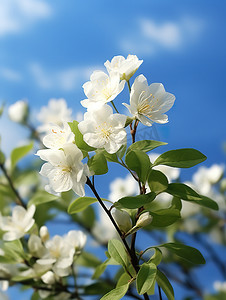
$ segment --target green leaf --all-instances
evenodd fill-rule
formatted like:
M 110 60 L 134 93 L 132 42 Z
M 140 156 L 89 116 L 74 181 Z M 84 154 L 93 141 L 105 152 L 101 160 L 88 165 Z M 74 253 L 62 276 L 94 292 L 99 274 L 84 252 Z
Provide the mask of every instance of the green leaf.
M 173 288 L 166 276 L 159 270 L 157 270 L 157 273 L 156 280 L 158 284 L 164 292 L 168 299 L 169 300 L 175 300 L 174 295 L 174 293 Z
M 90 152 L 88 151 L 93 151 L 97 148 L 94 148 L 90 146 L 83 140 L 83 136 L 79 130 L 78 127 L 79 122 L 75 121 L 71 122 L 68 122 L 69 126 L 70 126 L 71 130 L 74 134 L 75 136 L 75 142 L 78 148 L 82 149 L 81 150 L 87 151 Z
M 29 153 L 33 148 L 33 143 L 30 143 L 30 144 L 23 146 L 18 147 L 14 149 L 13 150 L 11 153 L 11 168 L 14 169 L 14 168 L 20 159 L 21 159 Z
M 92 279 L 98 279 L 102 274 L 105 270 L 107 266 L 106 262 L 101 263 L 103 264 L 98 265 L 96 269 L 95 270 L 94 275 L 93 273 Z
M 205 264 L 205 260 L 200 251 L 195 248 L 179 243 L 167 243 L 159 246 L 157 247 L 164 247 L 168 249 L 170 251 L 174 253 L 180 257 L 194 264 Z
M 201 205 L 201 206 L 209 208 L 214 210 L 218 210 L 219 208 L 217 203 L 213 200 L 208 197 L 201 195 L 200 195 L 202 199 L 201 201 L 193 201 L 197 204 Z
M 119 158 L 122 159 L 126 151 L 127 147 L 126 143 L 125 145 L 122 145 L 118 151 L 116 153 Z
M 0 165 L 3 165 L 5 162 L 5 157 L 4 153 L 0 150 Z
M 131 279 L 131 278 L 127 272 L 124 272 L 120 277 L 118 280 L 116 287 L 117 287 L 127 284 Z
M 113 239 L 108 242 L 108 251 L 110 255 L 112 258 L 126 269 L 129 263 L 129 260 L 128 255 L 123 245 L 119 240 Z
M 153 165 L 153 166 L 160 165 L 165 165 L 173 167 L 186 168 L 192 167 L 206 160 L 206 156 L 197 150 L 190 148 L 184 148 L 186 149 L 171 150 L 164 153 L 159 156 L 155 161 Z
M 126 120 L 125 127 L 126 127 L 133 122 L 134 118 L 129 117 L 128 116 Z
M 95 221 L 95 214 L 94 210 L 92 206 L 88 206 L 86 209 L 81 212 L 80 219 L 83 226 L 87 229 L 92 229 L 94 225 Z
M 107 293 L 115 287 L 112 284 L 112 283 L 105 281 L 100 281 L 102 282 L 97 282 L 90 284 L 84 288 L 84 294 L 89 295 L 103 295 Z M 53 299 L 49 299 L 48 297 L 48 300 L 55 300 Z M 74 299 L 76 299 L 75 297 Z
M 136 284 L 137 290 L 140 295 L 144 294 L 145 293 L 150 289 L 152 285 L 155 280 L 156 275 L 157 271 L 156 265 L 152 263 L 143 263 L 141 266 L 139 271 L 137 275 Z
M 122 299 L 122 298 L 126 293 L 129 287 L 129 283 L 126 284 L 115 288 L 101 298 L 100 300 L 118 300 Z
M 133 209 L 142 207 L 142 206 L 151 202 L 155 199 L 156 195 L 154 192 L 149 192 L 151 193 L 135 196 L 124 197 L 119 200 L 119 201 L 114 203 L 114 206 L 117 207 L 119 203 L 119 207 L 121 205 L 125 208 Z
M 150 167 L 151 163 L 150 162 L 149 156 L 145 153 L 141 151 L 137 150 L 132 150 L 126 153 L 125 161 L 128 167 L 132 170 L 136 172 L 139 178 L 143 184 L 145 184 Z
M 148 152 L 162 145 L 167 145 L 167 143 L 153 140 L 143 140 L 134 143 L 128 148 L 127 153 L 132 150 L 137 150 L 141 151 Z
M 93 171 L 95 175 L 99 175 L 106 174 L 108 171 L 107 161 L 105 155 L 101 152 L 99 152 L 97 153 L 89 159 L 88 164 L 90 171 Z
M 191 188 L 185 184 L 181 183 L 173 183 L 169 184 L 167 189 L 166 192 L 174 196 L 184 200 L 187 201 L 191 201 L 202 206 L 210 208 L 216 210 L 218 210 L 218 206 L 216 202 L 209 198 L 205 196 L 200 195 Z
M 116 153 L 111 154 L 109 153 L 105 150 L 99 150 L 101 151 L 97 151 L 97 153 L 102 153 L 109 162 L 114 162 L 118 163 L 118 161 L 119 163 L 118 158 Z
M 76 199 L 69 205 L 68 209 L 68 213 L 71 214 L 73 214 L 82 211 L 88 207 L 89 205 L 94 203 L 97 202 L 97 199 L 93 197 L 80 197 Z
M 153 217 L 153 219 L 149 227 L 151 226 L 159 228 L 160 227 L 166 227 L 173 224 L 174 223 L 179 219 L 181 218 L 179 209 L 169 208 L 167 209 L 161 209 L 154 212 L 150 211 L 149 212 Z
M 86 197 L 81 197 L 77 198 L 69 205 L 68 209 L 68 213 L 71 214 L 77 213 L 84 210 L 85 209 L 90 205 L 98 201 L 97 200 L 97 199 L 93 197 L 88 197 L 84 196 Z M 101 198 L 103 200 L 101 201 L 106 201 L 112 203 L 109 200 Z
M 180 198 L 184 200 L 191 200 L 189 201 L 201 200 L 201 196 L 190 187 L 185 184 L 181 183 L 173 183 L 169 184 L 167 189 L 166 192 L 176 197 Z
M 49 192 L 43 191 L 38 191 L 38 193 L 37 191 L 33 197 L 32 197 L 28 203 L 28 207 L 32 205 L 33 203 L 36 206 L 42 204 L 53 201 L 58 199 L 59 197 L 56 196 L 48 193 Z
M 152 256 L 148 262 L 150 263 L 151 262 L 156 265 L 156 266 L 160 264 L 162 259 L 162 253 L 160 249 L 158 248 L 154 248 L 155 252 L 153 256 Z
M 79 265 L 86 267 L 97 268 L 101 263 L 101 261 L 95 256 L 91 253 L 83 251 L 82 252 L 79 256 L 76 261 L 76 264 Z
M 151 169 L 148 175 L 148 184 L 151 190 L 152 191 L 157 193 L 162 192 L 167 189 L 168 185 L 168 180 L 166 176 L 161 172 L 157 170 L 155 170 Z

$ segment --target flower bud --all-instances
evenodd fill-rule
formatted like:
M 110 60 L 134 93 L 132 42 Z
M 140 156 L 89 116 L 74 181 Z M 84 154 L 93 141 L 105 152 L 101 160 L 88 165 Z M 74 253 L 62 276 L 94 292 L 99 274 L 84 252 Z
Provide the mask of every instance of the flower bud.
M 44 275 L 41 276 L 42 281 L 47 284 L 50 285 L 54 284 L 55 282 L 55 276 L 53 272 L 51 271 L 46 272 Z
M 112 212 L 112 214 L 114 218 L 120 229 L 121 230 L 125 233 L 129 231 L 130 230 L 132 226 L 130 216 L 126 211 L 122 211 L 118 209 L 114 209 Z
M 137 227 L 144 227 L 150 224 L 152 220 L 152 216 L 148 213 L 150 212 L 146 212 L 142 214 L 141 214 L 137 221 L 136 226 Z
M 26 120 L 28 116 L 28 105 L 26 101 L 22 100 L 16 102 L 10 106 L 9 105 L 8 114 L 10 119 L 15 122 L 20 123 L 24 123 Z
M 39 232 L 42 242 L 43 242 L 45 243 L 48 239 L 49 241 L 50 236 L 48 230 L 46 226 L 42 226 L 40 229 L 40 232 Z

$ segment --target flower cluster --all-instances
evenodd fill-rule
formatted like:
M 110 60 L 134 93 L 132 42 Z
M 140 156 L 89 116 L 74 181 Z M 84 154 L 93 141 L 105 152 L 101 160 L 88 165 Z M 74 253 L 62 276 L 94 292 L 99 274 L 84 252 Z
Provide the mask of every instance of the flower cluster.
M 119 113 L 113 101 L 123 90 L 126 80 L 130 86 L 129 81 L 142 63 L 135 55 L 130 55 L 126 58 L 119 56 L 114 57 L 111 62 L 107 61 L 105 64 L 108 74 L 98 70 L 93 72 L 90 77 L 90 81 L 86 82 L 83 86 L 84 92 L 87 98 L 80 103 L 88 110 L 84 115 L 84 120 L 78 124 L 78 128 L 85 143 L 94 149 L 104 149 L 110 154 L 116 153 L 121 147 L 127 143 L 127 134 L 125 129 L 128 116 Z M 51 124 L 43 125 L 46 133 L 43 139 L 43 143 L 48 149 L 38 151 L 37 155 L 46 162 L 41 169 L 40 174 L 48 178 L 49 182 L 46 186 L 46 190 L 51 193 L 58 193 L 68 191 L 71 189 L 80 196 L 85 196 L 84 187 L 87 176 L 91 175 L 87 165 L 82 163 L 83 155 L 78 146 L 74 144 L 74 135 L 66 122 L 70 112 L 66 110 L 63 100 L 57 104 L 56 100 L 52 99 L 49 105 L 51 107 L 55 106 L 59 108 L 52 108 L 54 114 L 49 114 L 47 109 L 43 108 L 41 113 L 44 118 L 48 114 L 48 119 Z M 166 92 L 162 84 L 154 83 L 148 86 L 146 78 L 140 74 L 134 81 L 131 89 L 130 98 L 130 105 L 125 103 L 124 104 L 132 115 L 131 121 L 135 120 L 139 121 L 145 125 L 150 126 L 153 122 L 160 123 L 166 123 L 169 119 L 164 113 L 172 107 L 175 99 L 173 95 Z M 60 109 L 65 118 L 60 124 L 53 124 L 56 113 Z M 108 105 L 110 101 L 115 111 Z
M 11 254 L 15 264 L 0 264 L 0 273 L 2 277 L 10 279 L 12 277 L 18 275 L 25 279 L 28 278 L 33 278 L 37 281 L 38 279 L 47 284 L 53 286 L 61 281 L 61 277 L 69 276 L 72 271 L 72 266 L 76 259 L 81 253 L 86 243 L 87 236 L 80 230 L 72 230 L 63 236 L 56 235 L 51 238 L 46 226 L 42 226 L 39 231 L 39 235 L 35 233 L 34 227 L 37 226 L 33 217 L 35 210 L 35 206 L 31 205 L 27 210 L 20 206 L 16 206 L 13 208 L 12 217 L 7 217 L 0 215 L 0 229 L 4 232 L 3 239 L 6 243 L 0 251 L 0 258 L 6 256 L 9 260 Z M 45 298 L 52 293 L 49 291 L 39 291 L 41 298 Z M 8 281 L 2 281 L 2 289 L 7 289 L 8 285 Z M 27 244 L 24 248 L 20 242 L 19 239 L 23 239 L 23 245 Z M 29 235 L 29 239 L 24 239 L 24 235 Z M 8 249 L 11 249 L 9 253 L 7 253 Z M 18 241 L 19 242 L 14 244 L 14 241 Z M 26 263 L 24 260 L 26 257 Z M 15 263 L 20 262 L 20 264 Z

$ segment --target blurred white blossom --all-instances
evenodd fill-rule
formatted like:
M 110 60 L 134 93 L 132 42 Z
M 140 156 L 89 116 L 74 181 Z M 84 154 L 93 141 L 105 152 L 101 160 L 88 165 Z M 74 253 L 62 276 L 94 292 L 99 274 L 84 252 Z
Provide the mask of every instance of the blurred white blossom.
M 47 133 L 49 130 L 50 124 L 55 124 L 61 126 L 62 126 L 64 121 L 65 122 L 71 121 L 71 118 L 72 110 L 67 107 L 67 104 L 65 100 L 61 98 L 62 99 L 50 99 L 48 103 L 48 106 L 43 106 L 37 116 L 38 121 L 43 124 L 41 125 L 37 128 L 38 132 L 43 133 Z
M 131 176 L 133 175 L 128 174 L 125 178 L 125 179 L 117 177 L 117 178 L 113 180 L 110 184 L 110 193 L 108 197 L 110 201 L 115 202 L 119 200 L 120 198 L 128 196 L 133 196 L 139 193 L 139 188 L 137 183 L 133 177 Z
M 6 231 L 3 236 L 3 240 L 8 241 L 12 241 L 18 239 L 22 237 L 30 230 L 34 223 L 35 222 L 33 218 L 35 211 L 35 206 L 31 205 L 27 210 L 21 206 L 15 206 L 13 209 L 11 218 L 10 216 L 5 217 L 0 214 L 0 228 L 2 231 Z
M 213 285 L 215 290 L 219 292 L 226 292 L 226 281 L 221 282 L 223 281 L 215 281 Z
M 24 123 L 26 120 L 28 116 L 28 105 L 27 101 L 23 100 L 20 100 L 9 106 L 8 111 L 9 118 L 13 121 L 19 123 Z

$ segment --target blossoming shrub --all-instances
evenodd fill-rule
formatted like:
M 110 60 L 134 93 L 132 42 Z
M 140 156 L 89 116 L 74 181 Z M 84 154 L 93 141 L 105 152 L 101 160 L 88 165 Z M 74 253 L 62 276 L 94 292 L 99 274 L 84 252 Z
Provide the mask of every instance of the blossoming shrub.
M 175 96 L 165 90 L 161 83 L 148 83 L 144 75 L 137 76 L 131 86 L 131 79 L 143 61 L 131 54 L 127 58 L 117 56 L 105 63 L 107 72 L 95 71 L 83 86 L 87 99 L 81 101 L 82 106 L 87 109 L 81 122 L 71 121 L 71 112 L 63 99 L 51 99 L 47 107 L 43 107 L 37 117 L 42 123 L 36 130 L 29 119 L 27 103 L 21 101 L 9 108 L 9 115 L 12 120 L 28 127 L 37 149 L 36 155 L 44 162 L 40 168 L 41 177 L 37 175 L 37 169 L 29 166 L 25 169 L 21 169 L 18 163 L 33 147 L 33 143 L 13 149 L 9 159 L 0 151 L 0 196 L 1 204 L 0 225 L 2 240 L 0 252 L 0 275 L 5 290 L 10 285 L 20 284 L 33 289 L 32 300 L 45 299 L 89 299 L 90 295 L 102 300 L 119 300 L 125 296 L 136 299 L 150 299 L 153 294 L 162 299 L 163 292 L 169 300 L 178 299 L 170 282 L 179 282 L 193 296 L 212 298 L 204 295 L 203 291 L 191 275 L 195 266 L 206 262 L 198 249 L 184 243 L 178 231 L 188 233 L 196 240 L 200 241 L 202 232 L 209 232 L 223 244 L 224 229 L 218 226 L 223 219 L 225 211 L 224 193 L 226 189 L 223 178 L 223 167 L 215 165 L 209 169 L 201 168 L 194 176 L 192 182 L 179 182 L 180 168 L 189 168 L 205 161 L 206 157 L 199 151 L 191 148 L 171 150 L 158 155 L 153 150 L 166 144 L 165 142 L 150 140 L 136 141 L 136 134 L 139 126 L 150 126 L 154 123 L 164 124 L 168 122 L 167 112 L 174 104 Z M 95 183 L 100 175 L 107 174 L 112 162 L 128 172 L 126 178 L 118 178 L 111 183 L 109 199 L 101 198 L 102 190 L 97 190 Z M 66 214 L 71 224 L 71 230 L 63 236 L 57 234 L 51 237 L 45 223 L 58 220 L 58 214 Z M 83 250 L 86 244 L 87 236 L 105 250 L 105 260 L 102 261 L 93 254 Z M 123 107 L 114 101 L 127 84 L 130 98 L 127 103 L 122 103 L 128 110 L 128 115 L 123 114 Z M 211 253 L 224 277 L 226 273 L 224 265 L 204 238 L 204 244 Z M 118 273 L 108 276 L 107 269 L 112 270 L 111 265 L 118 265 Z M 93 271 L 85 274 L 88 278 L 84 280 L 84 267 Z M 145 243 L 139 242 L 145 231 L 146 237 Z M 226 294 L 224 288 L 219 288 L 219 295 Z M 218 192 L 212 188 L 220 183 L 220 187 Z M 172 268 L 176 266 L 179 275 L 173 273 Z M 101 208 L 99 219 L 95 216 Z M 92 206 L 94 202 L 99 202 L 99 206 Z M 12 217 L 8 216 L 12 209 Z M 79 230 L 74 229 L 75 223 Z M 217 212 L 219 204 L 221 211 Z M 214 234 L 217 229 L 218 235 Z

